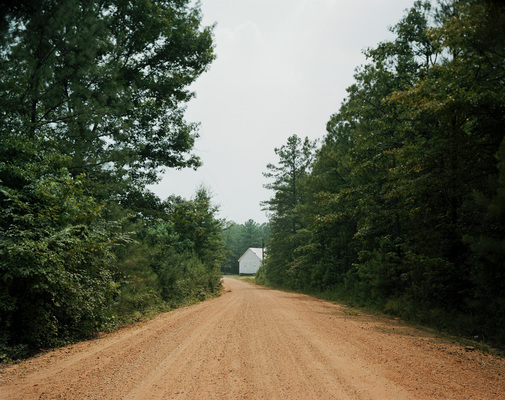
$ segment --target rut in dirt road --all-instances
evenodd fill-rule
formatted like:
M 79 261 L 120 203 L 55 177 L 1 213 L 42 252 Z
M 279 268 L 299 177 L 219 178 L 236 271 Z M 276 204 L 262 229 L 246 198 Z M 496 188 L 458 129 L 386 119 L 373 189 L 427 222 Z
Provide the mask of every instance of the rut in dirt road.
M 261 399 L 505 399 L 505 360 L 475 352 L 467 352 L 460 346 L 441 341 L 428 334 L 403 325 L 398 322 L 367 315 L 354 315 L 341 306 L 306 296 L 261 288 L 241 281 L 224 278 L 225 293 L 219 298 L 161 315 L 155 320 L 133 326 L 95 340 L 56 350 L 16 365 L 5 367 L 1 374 L 0 399 Z

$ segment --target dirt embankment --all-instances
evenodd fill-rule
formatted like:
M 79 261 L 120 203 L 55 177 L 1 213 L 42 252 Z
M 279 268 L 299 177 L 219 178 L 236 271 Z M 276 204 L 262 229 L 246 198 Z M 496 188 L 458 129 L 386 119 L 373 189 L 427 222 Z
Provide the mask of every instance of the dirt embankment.
M 99 339 L 56 350 L 18 364 L 6 367 L 1 372 L 0 399 L 286 399 L 505 399 L 505 360 L 482 354 L 435 338 L 429 334 L 405 326 L 399 322 L 363 314 L 353 315 L 343 307 L 306 296 L 261 288 L 236 280 L 224 279 L 226 293 L 219 298 L 159 316 L 154 320 L 127 328 Z

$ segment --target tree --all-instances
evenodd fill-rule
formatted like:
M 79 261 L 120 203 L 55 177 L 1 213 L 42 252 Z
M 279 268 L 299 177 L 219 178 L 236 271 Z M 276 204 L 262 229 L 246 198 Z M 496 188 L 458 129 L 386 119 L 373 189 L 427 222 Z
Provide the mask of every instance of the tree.
M 367 51 L 368 63 L 356 71 L 355 82 L 348 90 L 349 95 L 328 125 L 328 134 L 316 156 L 310 176 L 303 182 L 305 201 L 295 208 L 300 227 L 294 235 L 285 235 L 276 237 L 276 213 L 273 217 L 272 253 L 267 265 L 272 281 L 294 287 L 329 288 L 353 301 L 375 305 L 391 313 L 431 324 L 439 328 L 451 328 L 466 334 L 490 338 L 502 345 L 505 335 L 503 328 L 505 290 L 503 273 L 504 245 L 504 193 L 503 188 L 505 105 L 504 89 L 505 37 L 505 8 L 503 3 L 490 0 L 454 1 L 441 2 L 435 8 L 428 2 L 417 1 L 393 29 L 396 38 Z
M 191 153 L 198 126 L 184 120 L 184 105 L 193 95 L 187 88 L 213 61 L 212 27 L 202 27 L 199 7 L 188 0 L 107 0 L 103 1 L 45 0 L 6 3 L 0 11 L 0 322 L 0 353 L 23 354 L 23 348 L 31 351 L 88 336 L 110 323 L 111 310 L 118 299 L 124 298 L 125 278 L 122 267 L 134 261 L 116 246 L 135 234 L 124 232 L 129 213 L 136 212 L 135 228 L 164 217 L 164 204 L 144 188 L 157 180 L 161 168 L 197 167 L 201 161 Z M 215 291 L 220 282 L 215 271 L 223 258 L 218 249 L 215 254 L 201 238 L 192 251 L 198 252 L 191 265 L 210 263 L 208 289 Z M 219 239 L 219 224 L 215 220 L 203 193 L 194 212 L 204 214 L 203 231 L 217 243 Z M 142 273 L 150 295 L 156 295 L 157 277 L 147 268 Z M 140 250 L 136 245 L 130 242 L 127 249 Z
M 185 199 L 174 195 L 163 201 L 157 198 L 151 192 L 143 193 L 144 199 L 139 192 L 130 203 L 131 211 L 142 211 L 130 215 L 126 229 L 135 232 L 134 241 L 117 251 L 116 273 L 119 284 L 120 294 L 112 305 L 111 313 L 121 319 L 125 318 L 131 320 L 131 314 L 136 315 L 154 310 L 164 310 L 215 296 L 220 293 L 220 266 L 224 261 L 226 253 L 224 233 L 224 222 L 216 217 L 218 208 L 212 204 L 210 195 L 205 188 L 199 188 L 192 199 Z
M 440 62 L 433 66 L 411 90 L 392 96 L 392 101 L 405 104 L 410 111 L 410 128 L 419 134 L 397 155 L 404 161 L 398 171 L 405 186 L 403 190 L 412 194 L 415 203 L 417 232 L 412 231 L 411 257 L 417 260 L 435 256 L 440 260 L 438 268 L 428 265 L 412 270 L 417 295 L 425 301 L 435 301 L 461 313 L 502 318 L 501 308 L 505 291 L 498 254 L 503 254 L 501 246 L 489 246 L 503 241 L 504 233 L 495 206 L 491 206 L 501 195 L 501 163 L 505 103 L 503 82 L 505 57 L 504 36 L 505 9 L 502 4 L 491 1 L 455 1 L 444 5 L 437 15 L 440 24 L 429 32 L 433 45 L 443 57 Z M 495 320 L 475 318 L 476 322 L 469 333 L 500 332 Z M 428 282 L 427 287 L 421 285 L 421 281 Z
M 194 198 L 190 200 L 185 200 L 174 195 L 166 201 L 167 216 L 164 222 L 157 223 L 161 230 L 157 230 L 156 237 L 163 241 L 159 254 L 153 254 L 151 265 L 160 278 L 164 299 L 170 301 L 179 301 L 194 297 L 204 297 L 208 295 L 217 293 L 221 287 L 220 282 L 221 278 L 220 269 L 226 258 L 226 249 L 224 237 L 224 221 L 215 217 L 219 208 L 212 204 L 210 195 L 207 189 L 200 187 L 196 192 Z
M 89 335 L 106 326 L 107 322 L 106 311 L 117 292 L 118 286 L 114 279 L 113 266 L 114 260 L 113 247 L 126 238 L 116 232 L 115 223 L 102 220 L 102 208 L 85 190 L 86 182 L 83 176 L 73 177 L 67 169 L 69 158 L 48 151 L 37 141 L 19 137 L 18 132 L 4 132 L 0 136 L 0 153 L 2 161 L 0 165 L 0 276 L 0 350 L 2 354 L 7 351 L 13 356 L 21 356 L 41 348 L 63 344 L 80 337 Z
M 357 246 L 354 239 L 356 232 L 356 223 L 355 204 L 350 195 L 353 181 L 351 151 L 354 147 L 350 124 L 342 119 L 341 114 L 335 114 L 327 125 L 327 134 L 323 141 L 321 148 L 316 152 L 312 169 L 307 181 L 307 201 L 299 210 L 310 236 L 302 247 L 297 250 L 300 269 L 304 270 L 304 279 L 301 283 L 301 287 L 321 290 L 343 284 L 347 273 L 352 270 L 357 261 Z
M 327 126 L 328 132 L 322 147 L 317 153 L 313 168 L 307 183 L 307 192 L 310 199 L 303 208 L 310 237 L 303 249 L 298 249 L 299 259 L 305 272 L 305 285 L 321 289 L 360 279 L 365 298 L 380 298 L 402 290 L 402 283 L 399 278 L 403 272 L 402 256 L 402 244 L 406 239 L 403 231 L 404 217 L 401 208 L 401 196 L 394 190 L 395 178 L 392 173 L 395 169 L 397 160 L 394 150 L 403 146 L 406 139 L 403 123 L 406 110 L 399 104 L 386 102 L 392 93 L 410 88 L 434 60 L 436 53 L 426 37 L 426 30 L 430 7 L 427 2 L 417 2 L 414 6 L 392 30 L 398 36 L 394 41 L 381 43 L 375 49 L 368 49 L 365 53 L 369 62 L 356 70 L 354 85 L 348 88 L 348 96 L 337 113 L 333 115 Z
M 263 175 L 268 178 L 273 178 L 273 182 L 266 184 L 266 188 L 274 191 L 274 197 L 262 203 L 266 210 L 272 212 L 270 223 L 271 232 L 268 244 L 268 254 L 265 268 L 267 279 L 274 283 L 279 284 L 286 280 L 285 272 L 289 269 L 293 258 L 293 253 L 298 239 L 297 234 L 303 227 L 300 217 L 297 213 L 298 207 L 305 202 L 305 194 L 302 185 L 310 170 L 315 143 L 306 138 L 303 142 L 297 135 L 289 137 L 286 144 L 274 150 L 279 158 L 279 165 L 267 164 L 268 171 Z
M 201 14 L 197 7 L 192 8 L 186 0 L 134 1 L 93 1 L 84 3 L 70 0 L 28 2 L 26 6 L 12 5 L 4 15 L 4 33 L 0 47 L 3 61 L 0 76 L 3 88 L 0 99 L 5 121 L 23 127 L 23 133 L 55 147 L 57 151 L 71 157 L 70 172 L 75 176 L 85 173 L 97 183 L 105 183 L 112 194 L 124 193 L 129 186 L 142 185 L 156 181 L 156 172 L 163 167 L 197 167 L 200 161 L 189 153 L 195 140 L 197 125 L 184 122 L 184 103 L 193 96 L 186 88 L 205 70 L 213 59 L 211 28 L 200 29 Z
M 298 136 L 294 135 L 288 138 L 287 143 L 279 148 L 275 148 L 275 152 L 279 157 L 279 165 L 268 164 L 267 167 L 268 172 L 262 174 L 267 178 L 273 178 L 273 182 L 263 185 L 268 189 L 273 190 L 275 193 L 273 198 L 262 203 L 266 210 L 272 212 L 274 217 L 283 218 L 290 217 L 292 226 L 292 232 L 296 234 L 297 226 L 297 220 L 295 214 L 296 206 L 303 201 L 303 193 L 300 187 L 302 180 L 308 173 L 312 157 L 312 153 L 316 142 L 312 142 L 306 137 L 303 142 Z

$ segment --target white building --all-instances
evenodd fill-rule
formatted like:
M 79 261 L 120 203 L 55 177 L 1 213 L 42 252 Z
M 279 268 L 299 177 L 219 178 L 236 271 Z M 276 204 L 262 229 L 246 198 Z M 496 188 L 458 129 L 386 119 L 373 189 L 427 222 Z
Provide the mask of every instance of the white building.
M 258 270 L 263 259 L 263 249 L 259 248 L 250 248 L 239 258 L 239 275 L 254 275 Z

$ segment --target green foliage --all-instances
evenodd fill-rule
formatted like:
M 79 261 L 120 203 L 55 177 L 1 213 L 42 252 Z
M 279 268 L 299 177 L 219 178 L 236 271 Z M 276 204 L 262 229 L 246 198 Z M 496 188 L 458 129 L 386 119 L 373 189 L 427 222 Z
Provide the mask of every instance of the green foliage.
M 358 69 L 347 98 L 327 126 L 328 133 L 311 166 L 311 172 L 302 182 L 304 201 L 290 208 L 300 225 L 289 234 L 287 223 L 281 231 L 278 215 L 274 212 L 267 267 L 261 276 L 274 284 L 324 292 L 329 290 L 354 303 L 373 305 L 394 314 L 434 325 L 440 329 L 455 329 L 467 335 L 477 335 L 504 345 L 505 253 L 504 129 L 505 123 L 505 8 L 502 3 L 484 0 L 461 1 L 456 0 L 433 5 L 418 0 L 393 30 L 397 38 L 366 51 L 368 63 Z M 281 185 L 270 185 L 276 196 L 267 203 L 275 206 L 277 201 L 287 208 L 274 208 L 275 212 L 287 210 L 293 204 L 281 200 L 286 192 Z
M 110 268 L 114 260 L 113 247 L 122 238 L 114 235 L 114 224 L 100 219 L 100 207 L 92 198 L 84 193 L 84 177 L 71 177 L 65 166 L 69 159 L 46 151 L 35 142 L 25 141 L 11 154 L 2 154 L 4 162 L 0 163 L 0 223 L 0 290 L 2 294 L 0 301 L 0 321 L 3 331 L 0 338 L 2 347 L 18 343 L 28 344 L 28 350 L 60 344 L 95 331 L 105 325 L 104 311 L 117 290 Z M 17 137 L 6 134 L 1 137 L 2 152 L 10 151 Z
M 274 196 L 269 200 L 262 203 L 265 209 L 271 213 L 269 240 L 267 246 L 267 253 L 262 271 L 270 282 L 281 285 L 297 281 L 296 272 L 297 268 L 294 258 L 294 253 L 298 239 L 297 232 L 304 229 L 304 222 L 299 212 L 300 209 L 307 201 L 304 183 L 309 173 L 316 143 L 310 141 L 307 137 L 303 140 L 296 135 L 292 135 L 288 139 L 286 144 L 274 150 L 279 158 L 278 165 L 268 164 L 264 176 L 274 180 L 264 186 L 274 192 Z
M 185 251 L 189 253 L 193 253 L 200 258 L 201 261 L 213 269 L 218 269 L 224 262 L 226 255 L 225 244 L 222 232 L 224 228 L 224 221 L 216 218 L 218 208 L 211 203 L 211 198 L 209 192 L 202 187 L 197 190 L 193 199 L 189 201 L 185 201 L 179 197 L 174 197 L 167 199 L 169 219 L 179 236 L 179 240 L 182 244 Z
M 157 181 L 160 168 L 198 167 L 200 160 L 190 153 L 199 130 L 197 125 L 184 120 L 185 103 L 194 95 L 187 88 L 213 61 L 212 27 L 202 27 L 199 6 L 187 0 L 94 1 L 46 0 L 7 3 L 0 12 L 0 358 L 24 356 L 40 349 L 88 337 L 97 332 L 137 318 L 146 313 L 218 293 L 220 285 L 219 267 L 225 259 L 223 222 L 215 218 L 216 210 L 205 190 L 199 190 L 193 200 L 163 201 L 145 189 L 146 185 Z
M 120 293 L 109 312 L 121 320 L 128 320 L 131 314 L 148 312 L 154 310 L 172 308 L 194 301 L 198 301 L 219 294 L 221 285 L 220 265 L 224 262 L 226 251 L 224 237 L 224 222 L 216 218 L 217 208 L 212 205 L 210 196 L 204 188 L 199 188 L 193 199 L 189 200 L 174 196 L 164 201 L 154 201 L 152 193 L 137 193 L 136 201 L 129 204 L 135 205 L 146 212 L 145 203 L 158 204 L 150 209 L 155 216 L 136 214 L 126 228 L 136 231 L 135 241 L 124 246 L 116 252 L 118 258 L 116 270 Z
M 148 242 L 137 240 L 119 248 L 115 251 L 117 259 L 115 269 L 115 278 L 119 285 L 118 289 L 119 293 L 114 300 L 109 309 L 108 314 L 114 324 L 127 323 L 142 318 L 143 315 L 148 315 L 153 312 L 166 310 L 167 306 L 161 296 L 161 289 L 158 275 L 149 266 L 151 250 L 153 252 L 153 246 Z
M 0 47 L 3 61 L 0 76 L 2 86 L 8 95 L 2 97 L 2 108 L 9 111 L 4 120 L 19 123 L 26 128 L 25 134 L 39 138 L 43 135 L 51 139 L 61 153 L 71 155 L 70 171 L 74 176 L 85 172 L 100 188 L 103 196 L 122 193 L 126 185 L 142 185 L 156 181 L 158 168 L 166 167 L 199 166 L 199 159 L 189 153 L 197 135 L 197 125 L 184 121 L 184 103 L 193 96 L 186 88 L 205 70 L 213 59 L 211 28 L 200 28 L 201 15 L 198 8 L 192 8 L 187 1 L 91 1 L 86 3 L 70 0 L 57 0 L 8 9 L 5 17 L 8 27 L 4 30 Z
M 211 296 L 218 294 L 221 288 L 220 281 L 220 272 L 215 268 L 210 268 L 201 261 L 196 255 L 186 254 L 178 254 L 174 252 L 165 259 L 158 267 L 161 291 L 162 297 L 170 306 L 175 307 L 190 301 L 196 300 L 201 301 Z

